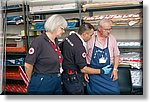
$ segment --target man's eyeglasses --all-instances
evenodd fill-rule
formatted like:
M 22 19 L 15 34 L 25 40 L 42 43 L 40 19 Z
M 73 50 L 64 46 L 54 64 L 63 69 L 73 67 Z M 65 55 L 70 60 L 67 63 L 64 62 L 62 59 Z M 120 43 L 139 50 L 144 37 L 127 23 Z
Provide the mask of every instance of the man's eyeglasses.
M 111 31 L 113 29 L 111 28 L 109 29 L 103 29 L 103 31 Z

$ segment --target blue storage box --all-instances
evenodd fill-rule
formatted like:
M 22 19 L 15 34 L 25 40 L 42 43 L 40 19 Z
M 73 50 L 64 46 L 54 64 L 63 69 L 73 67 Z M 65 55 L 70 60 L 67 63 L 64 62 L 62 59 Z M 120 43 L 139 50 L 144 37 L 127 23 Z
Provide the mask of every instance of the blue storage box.
M 7 59 L 6 61 L 6 65 L 15 65 L 15 59 Z
M 18 65 L 24 65 L 24 60 L 26 59 L 22 58 L 17 58 L 19 59 L 15 59 L 15 64 Z
M 11 17 L 7 17 L 7 24 L 18 24 L 23 23 L 23 17 L 21 16 L 9 16 Z
M 32 24 L 34 28 L 34 30 L 44 30 L 45 21 L 41 22 L 37 22 L 33 23 Z
M 26 58 L 18 58 L 16 59 L 7 59 L 6 61 L 6 65 L 24 65 L 25 59 Z
M 74 18 L 72 19 L 68 19 L 67 22 L 67 28 L 72 28 L 79 27 L 80 23 L 80 20 L 78 18 Z

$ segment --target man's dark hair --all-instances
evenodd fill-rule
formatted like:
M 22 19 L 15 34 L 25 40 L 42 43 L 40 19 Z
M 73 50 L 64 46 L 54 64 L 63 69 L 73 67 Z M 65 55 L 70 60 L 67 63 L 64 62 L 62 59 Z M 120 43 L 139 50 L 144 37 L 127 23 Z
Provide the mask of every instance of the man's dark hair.
M 79 27 L 78 31 L 78 35 L 79 33 L 80 35 L 87 30 L 91 30 L 91 29 L 95 30 L 93 26 L 94 25 L 92 25 L 89 23 L 84 23 Z

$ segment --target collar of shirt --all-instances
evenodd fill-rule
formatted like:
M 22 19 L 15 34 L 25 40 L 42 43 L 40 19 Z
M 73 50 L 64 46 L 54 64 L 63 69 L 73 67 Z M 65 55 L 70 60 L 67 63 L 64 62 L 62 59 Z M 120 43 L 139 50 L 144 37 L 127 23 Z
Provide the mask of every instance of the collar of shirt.
M 78 33 L 75 33 L 80 39 L 81 40 L 84 47 L 86 48 L 86 43 Z
M 48 41 L 50 40 L 46 34 L 47 33 L 42 33 L 43 38 Z

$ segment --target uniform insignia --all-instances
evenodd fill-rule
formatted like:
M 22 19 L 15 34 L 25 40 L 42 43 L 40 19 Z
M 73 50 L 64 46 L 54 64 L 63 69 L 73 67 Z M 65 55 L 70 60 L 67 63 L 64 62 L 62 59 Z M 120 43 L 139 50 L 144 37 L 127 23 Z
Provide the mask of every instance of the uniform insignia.
M 31 54 L 35 53 L 34 52 L 34 48 L 30 48 L 28 53 Z
M 66 39 L 66 40 L 73 48 L 74 44 L 67 38 Z
M 86 53 L 84 51 L 82 54 L 83 59 L 84 58 L 86 58 Z

